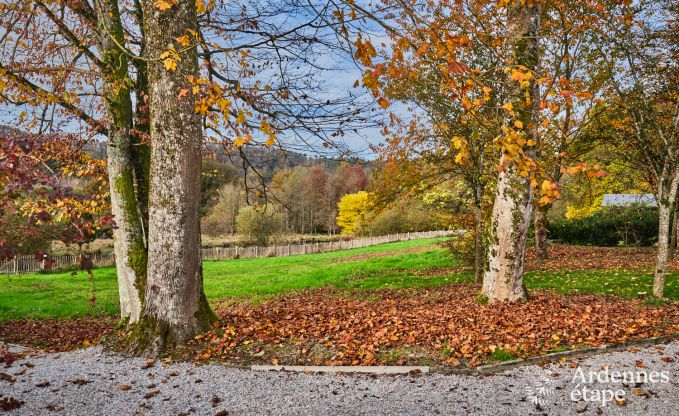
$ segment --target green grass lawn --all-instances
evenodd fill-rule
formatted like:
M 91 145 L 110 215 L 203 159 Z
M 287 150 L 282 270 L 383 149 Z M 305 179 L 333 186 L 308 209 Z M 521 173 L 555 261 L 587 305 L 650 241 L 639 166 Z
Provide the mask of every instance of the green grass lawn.
M 283 292 L 328 286 L 343 289 L 364 289 L 391 288 L 446 284 L 448 276 L 438 276 L 434 278 L 413 275 L 412 271 L 435 267 L 442 267 L 460 264 L 434 244 L 443 239 L 422 239 L 327 253 L 284 257 L 214 261 L 204 261 L 204 283 L 206 294 L 211 302 L 236 298 L 248 298 L 255 301 Z M 85 272 L 79 272 L 76 276 L 66 273 L 14 275 L 0 275 L 0 320 L 49 317 L 64 318 L 87 315 L 89 308 L 88 299 L 92 292 Z M 118 313 L 118 298 L 115 268 L 94 269 L 96 292 L 95 315 L 114 315 Z M 421 248 L 428 248 L 424 251 L 361 259 L 356 257 Z
M 205 289 L 207 296 L 212 303 L 224 300 L 247 299 L 255 302 L 280 293 L 312 288 L 328 287 L 363 290 L 440 285 L 471 280 L 472 274 L 469 270 L 446 273 L 428 273 L 432 269 L 458 266 L 463 263 L 451 258 L 448 252 L 434 245 L 443 239 L 423 239 L 327 253 L 274 258 L 246 259 L 204 262 Z M 87 300 L 91 295 L 91 285 L 83 271 L 74 276 L 65 273 L 20 275 L 16 276 L 0 275 L 0 320 L 49 317 L 66 318 L 87 315 L 89 307 Z M 527 272 L 525 281 L 529 289 L 548 288 L 563 292 L 609 294 L 627 297 L 645 296 L 651 292 L 652 276 L 651 271 L 605 270 L 593 271 Z M 95 315 L 114 315 L 118 313 L 118 299 L 115 268 L 103 268 L 94 270 L 96 289 Z M 671 299 L 679 300 L 679 272 L 668 275 L 665 294 Z M 417 252 L 403 252 L 411 249 L 423 249 Z

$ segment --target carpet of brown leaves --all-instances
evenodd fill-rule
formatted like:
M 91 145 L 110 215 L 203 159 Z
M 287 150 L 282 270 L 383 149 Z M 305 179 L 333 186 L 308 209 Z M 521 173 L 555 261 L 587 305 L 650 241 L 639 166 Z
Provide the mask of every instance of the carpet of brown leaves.
M 600 247 L 557 245 L 553 245 L 548 248 L 549 259 L 545 261 L 536 260 L 534 249 L 527 249 L 526 254 L 526 270 L 552 271 L 577 270 L 630 269 L 654 269 L 656 252 L 653 247 Z M 679 271 L 679 260 L 675 260 L 668 263 L 668 269 L 672 271 Z
M 385 290 L 370 292 L 370 300 L 341 297 L 329 290 L 317 290 L 269 301 L 259 305 L 239 304 L 217 309 L 222 322 L 221 334 L 209 333 L 198 340 L 206 345 L 201 358 L 236 357 L 246 353 L 253 357 L 266 357 L 257 345 L 298 345 L 300 350 L 295 362 L 300 363 L 358 365 L 375 365 L 381 352 L 396 348 L 415 348 L 438 354 L 449 364 L 457 365 L 461 362 L 474 366 L 483 363 L 496 349 L 522 357 L 545 353 L 550 351 L 679 333 L 679 303 L 658 307 L 645 306 L 642 301 L 590 295 L 563 296 L 542 292 L 534 293 L 529 302 L 480 305 L 476 300 L 479 288 L 471 285 L 455 284 L 450 286 L 416 290 Z M 330 357 L 307 359 L 310 345 L 322 345 L 332 353 Z
M 24 319 L 0 323 L 0 340 L 10 343 L 46 349 L 50 351 L 65 351 L 95 343 L 116 325 L 115 319 L 107 318 L 78 318 L 68 320 L 46 319 L 35 320 L 31 319 Z

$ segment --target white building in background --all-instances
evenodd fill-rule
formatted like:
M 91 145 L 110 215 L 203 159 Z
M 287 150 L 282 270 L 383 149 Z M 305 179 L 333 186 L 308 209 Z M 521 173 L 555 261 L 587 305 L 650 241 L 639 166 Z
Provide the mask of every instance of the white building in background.
M 652 207 L 657 207 L 657 203 L 653 194 L 605 194 L 602 202 L 602 206 L 626 206 L 634 204 L 638 204 L 647 206 Z

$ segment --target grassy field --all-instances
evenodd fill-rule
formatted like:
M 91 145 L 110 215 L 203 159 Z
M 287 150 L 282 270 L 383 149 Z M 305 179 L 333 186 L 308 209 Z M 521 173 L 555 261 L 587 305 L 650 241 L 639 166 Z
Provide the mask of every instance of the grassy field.
M 312 288 L 328 287 L 363 290 L 440 285 L 471 280 L 472 272 L 455 268 L 463 264 L 435 244 L 442 239 L 424 239 L 328 253 L 285 257 L 204 262 L 205 290 L 210 302 L 238 299 L 248 299 L 256 302 L 280 293 Z M 92 284 L 87 281 L 86 274 L 82 272 L 72 277 L 70 273 L 38 274 L 12 276 L 0 275 L 0 321 L 22 318 L 66 318 L 87 315 L 89 308 L 88 299 L 92 293 Z M 647 271 L 611 270 L 587 270 L 589 271 L 531 272 L 526 273 L 526 284 L 529 289 L 548 288 L 564 293 L 574 292 L 608 294 L 630 297 L 643 296 L 651 292 L 652 275 Z M 114 268 L 95 269 L 96 300 L 94 314 L 99 315 L 115 315 L 118 311 L 117 286 Z M 679 300 L 679 273 L 672 273 L 667 278 L 666 293 L 670 299 Z

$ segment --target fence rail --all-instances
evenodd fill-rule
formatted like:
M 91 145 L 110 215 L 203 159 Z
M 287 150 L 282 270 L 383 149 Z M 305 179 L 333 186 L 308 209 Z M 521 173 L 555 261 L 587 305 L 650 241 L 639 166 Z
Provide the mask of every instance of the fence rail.
M 394 234 L 376 237 L 369 237 L 334 241 L 322 242 L 280 245 L 261 247 L 256 246 L 208 247 L 202 249 L 202 260 L 222 260 L 244 258 L 255 258 L 287 256 L 328 252 L 356 248 L 366 247 L 380 244 L 400 241 L 448 236 L 455 234 L 456 231 L 434 231 Z M 24 255 L 0 263 L 0 274 L 17 274 L 39 272 L 45 270 L 46 260 L 38 259 L 34 256 Z M 61 271 L 75 268 L 79 263 L 77 255 L 64 255 L 50 257 L 51 265 L 48 270 L 55 271 Z M 95 253 L 89 255 L 95 267 L 106 267 L 115 265 L 114 253 Z

